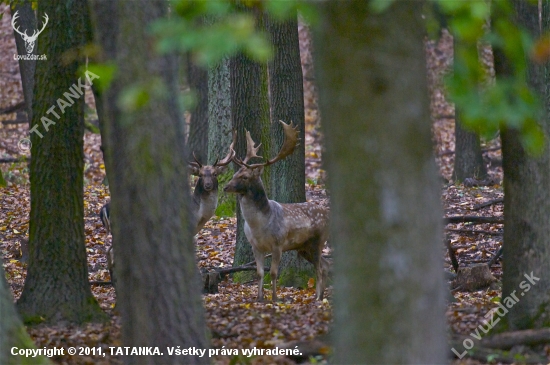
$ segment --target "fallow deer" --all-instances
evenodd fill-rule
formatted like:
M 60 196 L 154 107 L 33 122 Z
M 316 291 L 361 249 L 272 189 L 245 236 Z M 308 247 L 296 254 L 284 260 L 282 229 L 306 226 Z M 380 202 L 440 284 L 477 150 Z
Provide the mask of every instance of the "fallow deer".
M 194 234 L 196 234 L 203 228 L 206 223 L 214 214 L 217 206 L 218 198 L 218 181 L 217 176 L 224 171 L 233 158 L 235 153 L 233 149 L 234 143 L 234 139 L 229 148 L 229 152 L 225 158 L 220 161 L 217 158 L 213 165 L 207 165 L 203 166 L 197 159 L 194 153 L 193 154 L 195 161 L 188 163 L 192 174 L 199 177 L 196 183 L 192 199 L 192 213 L 194 221 Z
M 298 129 L 291 124 L 286 124 L 281 121 L 284 131 L 285 139 L 280 151 L 276 157 L 264 163 L 248 164 L 249 159 L 256 157 L 262 158 L 256 155 L 260 145 L 256 147 L 248 131 L 246 132 L 247 146 L 247 153 L 244 161 L 234 157 L 233 161 L 241 167 L 226 186 L 223 191 L 237 194 L 242 214 L 245 220 L 244 229 L 245 234 L 252 247 L 260 279 L 258 287 L 258 301 L 263 301 L 264 261 L 266 254 L 271 253 L 272 259 L 270 271 L 272 282 L 272 300 L 277 301 L 276 286 L 279 265 L 282 252 L 292 250 L 297 250 L 299 255 L 313 264 L 316 272 L 316 300 L 322 300 L 328 274 L 328 263 L 322 256 L 322 249 L 328 237 L 328 221 L 329 213 L 328 209 L 310 202 L 287 204 L 281 204 L 268 198 L 261 179 L 263 168 L 285 158 L 293 152 L 298 142 Z

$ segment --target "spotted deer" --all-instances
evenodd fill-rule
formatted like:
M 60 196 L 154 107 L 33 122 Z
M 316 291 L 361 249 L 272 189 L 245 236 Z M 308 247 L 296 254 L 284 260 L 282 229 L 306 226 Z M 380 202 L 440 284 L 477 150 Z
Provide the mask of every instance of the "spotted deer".
M 298 129 L 291 124 L 287 124 L 281 121 L 284 130 L 285 140 L 277 156 L 263 163 L 247 164 L 251 158 L 262 158 L 256 154 L 261 144 L 256 147 L 248 131 L 246 132 L 247 152 L 244 161 L 234 156 L 233 160 L 240 168 L 225 187 L 224 191 L 237 194 L 241 211 L 245 221 L 244 226 L 245 235 L 251 244 L 260 278 L 258 286 L 258 301 L 263 301 L 264 261 L 266 254 L 272 253 L 272 261 L 270 271 L 272 282 L 272 300 L 277 301 L 276 285 L 279 265 L 282 252 L 296 249 L 299 255 L 313 264 L 316 272 L 316 300 L 322 300 L 329 269 L 327 260 L 322 257 L 322 249 L 328 237 L 328 223 L 329 213 L 328 209 L 310 202 L 287 204 L 281 204 L 268 198 L 261 179 L 263 168 L 285 158 L 293 152 L 298 142 Z
M 196 183 L 192 199 L 192 213 L 194 221 L 194 234 L 196 234 L 203 228 L 206 223 L 214 214 L 217 206 L 218 198 L 218 181 L 217 176 L 224 171 L 233 158 L 235 153 L 233 149 L 234 143 L 234 139 L 226 157 L 219 162 L 217 158 L 213 165 L 202 165 L 193 153 L 194 161 L 189 163 L 192 175 L 199 177 Z

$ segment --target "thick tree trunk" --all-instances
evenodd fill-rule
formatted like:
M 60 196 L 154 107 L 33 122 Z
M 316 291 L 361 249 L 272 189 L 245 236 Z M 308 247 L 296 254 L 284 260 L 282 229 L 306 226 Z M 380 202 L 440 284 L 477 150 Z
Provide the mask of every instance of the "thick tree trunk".
M 25 358 L 21 356 L 14 356 L 11 352 L 13 347 L 20 349 L 35 348 L 35 345 L 28 335 L 24 326 L 20 319 L 13 302 L 13 298 L 6 282 L 5 273 L 0 271 L 0 360 L 0 364 L 12 365 L 13 364 L 20 364 L 25 362 Z M 44 357 L 33 358 L 33 364 L 50 364 L 49 360 Z
M 462 182 L 467 178 L 475 178 L 479 180 L 484 180 L 487 176 L 487 169 L 483 160 L 483 156 L 481 150 L 479 136 L 474 132 L 466 130 L 461 124 L 460 111 L 455 104 L 455 154 L 453 180 Z M 454 49 L 457 49 L 456 37 L 454 43 Z
M 509 128 L 501 131 L 502 143 L 505 198 L 504 260 L 503 289 L 502 298 L 512 298 L 514 294 L 519 300 L 509 309 L 509 313 L 504 318 L 510 330 L 546 327 L 550 324 L 550 249 L 548 242 L 550 235 L 550 188 L 550 159 L 548 143 L 550 139 L 550 122 L 548 113 L 544 112 L 540 120 L 540 125 L 545 135 L 546 144 L 544 152 L 539 156 L 530 156 L 521 145 L 519 131 Z M 518 23 L 529 30 L 534 37 L 540 37 L 538 9 L 537 5 L 522 1 L 514 1 Z M 549 103 L 547 86 L 550 82 L 550 74 L 547 65 L 531 64 L 529 68 L 529 82 L 531 86 L 547 104 L 546 111 Z M 495 49 L 495 70 L 498 78 L 507 75 L 507 60 L 503 59 L 500 51 Z M 550 1 L 543 0 L 543 32 L 549 30 L 550 14 Z
M 33 95 L 34 77 L 36 66 L 36 60 L 20 60 L 18 61 L 19 65 L 22 85 L 24 97 L 29 124 L 32 119 L 32 105 Z M 24 32 L 28 30 L 30 35 L 37 27 L 37 21 L 30 1 L 25 0 L 16 4 L 12 11 L 12 18 L 17 10 L 18 16 L 16 23 L 20 31 Z M 28 55 L 27 51 L 25 47 L 25 43 L 21 35 L 19 35 L 14 29 L 14 33 L 18 55 Z M 38 46 L 37 48 L 36 43 L 33 51 L 29 54 L 36 55 Z
M 293 122 L 299 127 L 301 142 L 294 153 L 271 167 L 270 198 L 281 203 L 296 203 L 305 201 L 305 133 L 303 81 L 300 54 L 297 17 L 281 23 L 271 18 L 267 23 L 267 27 L 274 50 L 274 56 L 268 66 L 272 146 L 270 156 L 275 156 L 284 140 L 283 129 L 278 121 L 282 120 L 287 123 Z M 291 251 L 283 254 L 279 271 L 279 283 L 284 286 L 306 287 L 309 277 L 315 277 L 313 266 L 305 260 L 299 257 L 296 251 Z
M 187 68 L 189 84 L 192 91 L 195 95 L 197 103 L 191 113 L 191 117 L 189 129 L 188 143 L 189 149 L 189 158 L 191 161 L 193 152 L 202 164 L 207 164 L 208 150 L 209 107 L 208 100 L 208 71 L 194 62 L 188 53 L 187 60 Z M 212 164 L 214 161 L 210 161 Z
M 150 22 L 167 15 L 167 3 L 143 1 L 118 3 L 117 13 L 125 15 L 117 17 L 119 28 L 112 36 L 117 40 L 117 61 L 118 72 L 112 88 L 104 97 L 108 144 L 106 156 L 110 166 L 111 212 L 113 218 L 113 232 L 118 301 L 117 306 L 122 314 L 122 340 L 125 346 L 160 346 L 163 356 L 125 357 L 127 363 L 195 364 L 208 362 L 208 358 L 169 356 L 165 348 L 172 346 L 207 348 L 206 329 L 190 223 L 191 219 L 188 204 L 190 200 L 187 181 L 182 114 L 178 106 L 177 63 L 176 57 L 156 56 L 153 42 L 147 30 Z M 142 106 L 128 106 L 124 109 L 117 109 L 120 91 L 137 85 L 149 94 L 149 102 Z M 156 94 L 146 87 L 161 80 L 167 93 Z
M 83 116 L 84 99 L 77 90 L 83 93 L 85 88 L 79 88 L 77 80 L 77 69 L 82 64 L 78 58 L 68 63 L 61 61 L 64 53 L 81 45 L 82 27 L 71 27 L 71 17 L 78 16 L 87 5 L 85 0 L 73 1 L 68 11 L 65 3 L 40 2 L 38 11 L 40 19 L 45 12 L 54 20 L 50 22 L 38 39 L 38 54 L 48 54 L 48 61 L 38 61 L 34 89 L 33 115 L 31 132 L 32 156 L 30 167 L 31 191 L 31 206 L 29 236 L 30 257 L 27 277 L 22 295 L 17 304 L 25 321 L 34 321 L 42 317 L 48 322 L 66 321 L 75 322 L 102 320 L 106 318 L 100 309 L 90 290 L 84 241 L 83 172 L 84 167 L 83 138 L 84 131 Z M 86 81 L 83 75 L 80 79 L 81 86 Z
M 208 161 L 212 162 L 225 155 L 232 139 L 231 105 L 230 82 L 229 59 L 224 59 L 222 62 L 208 71 L 208 119 L 214 122 L 208 124 Z M 236 211 L 236 199 L 234 194 L 227 194 L 220 188 L 218 192 L 218 206 L 216 210 L 216 215 L 221 216 L 232 216 Z M 227 169 L 225 172 L 218 176 L 219 186 L 224 186 L 231 178 L 234 173 L 233 169 Z
M 387 364 L 418 363 L 427 364 L 447 362 L 445 332 L 443 275 L 440 249 L 442 237 L 440 196 L 432 153 L 421 13 L 422 5 L 417 2 L 395 2 L 382 13 L 372 11 L 369 2 L 359 1 L 328 2 L 323 10 L 318 56 L 320 101 L 323 117 L 327 151 L 326 158 L 331 198 L 331 239 L 337 243 L 334 248 L 334 297 L 335 319 L 333 342 L 335 346 L 335 363 L 366 363 Z
M 243 158 L 246 154 L 246 146 L 245 131 L 249 130 L 256 143 L 262 143 L 261 154 L 265 155 L 269 154 L 271 143 L 269 119 L 269 104 L 267 92 L 267 66 L 253 61 L 242 53 L 230 59 L 231 118 L 233 127 L 237 132 L 237 143 L 236 150 L 237 156 Z M 250 243 L 246 239 L 243 228 L 244 220 L 237 203 L 237 232 L 234 266 L 238 266 L 254 260 Z M 250 272 L 235 274 L 234 278 L 239 281 L 248 281 L 254 274 Z M 270 168 L 265 168 L 262 178 L 265 182 L 269 181 Z M 261 14 L 258 18 L 259 28 L 264 27 Z M 265 184 L 266 189 L 269 197 L 269 184 Z

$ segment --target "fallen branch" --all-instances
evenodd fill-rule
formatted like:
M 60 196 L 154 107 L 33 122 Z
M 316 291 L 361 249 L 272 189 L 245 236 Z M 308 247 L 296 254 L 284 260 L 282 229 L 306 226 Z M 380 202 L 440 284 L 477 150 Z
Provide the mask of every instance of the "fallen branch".
M 537 345 L 550 343 L 550 328 L 543 328 L 541 329 L 534 329 L 506 332 L 483 338 L 481 344 L 486 347 L 502 349 L 510 349 L 517 345 L 535 346 Z
M 503 234 L 503 232 L 497 231 L 477 230 L 461 229 L 457 229 L 445 228 L 446 231 L 451 232 L 461 233 L 472 234 L 483 234 L 490 235 L 499 236 Z
M 90 281 L 89 283 L 90 285 L 94 285 L 105 286 L 112 285 L 112 282 L 110 281 Z
M 26 162 L 30 160 L 31 159 L 25 156 L 21 156 L 23 157 L 5 158 L 0 158 L 0 163 L 13 163 L 22 162 Z
M 493 223 L 504 224 L 504 218 L 500 217 L 494 217 L 472 216 L 453 216 L 444 218 L 444 224 L 459 223 L 474 223 L 478 224 L 489 223 Z
M 10 114 L 22 109 L 25 108 L 25 101 L 21 102 L 12 106 L 2 109 L 0 109 L 0 115 L 5 114 Z
M 455 272 L 458 272 L 459 265 L 456 256 L 455 252 L 452 246 L 451 245 L 451 240 L 447 238 L 446 243 L 449 255 L 453 268 Z
M 517 354 L 513 354 L 503 350 L 485 347 L 479 344 L 479 342 L 469 337 L 464 337 L 464 340 L 469 339 L 473 341 L 474 345 L 471 349 L 466 351 L 462 341 L 453 341 L 448 345 L 459 354 L 463 354 L 468 357 L 486 363 L 491 359 L 491 363 L 517 363 L 518 359 Z M 547 363 L 547 359 L 541 356 L 533 354 L 527 354 L 522 357 L 520 362 L 526 364 L 543 364 Z M 452 352 L 452 357 L 456 356 L 456 353 Z
M 28 120 L 26 119 L 17 119 L 13 120 L 10 120 L 2 121 L 2 124 L 5 125 L 25 124 L 28 123 Z
M 473 207 L 472 210 L 478 210 L 483 208 L 494 204 L 502 203 L 504 202 L 504 198 L 499 198 L 497 199 L 496 199 L 482 203 Z
M 481 150 L 482 153 L 494 151 L 500 150 L 501 148 L 501 146 L 494 146 L 496 147 L 486 148 Z M 450 155 L 455 154 L 455 151 L 453 150 L 447 150 L 439 153 L 438 152 L 438 157 L 440 157 L 446 155 Z
M 490 261 L 489 260 L 488 266 L 490 267 L 495 264 L 495 263 L 502 254 L 503 250 L 503 247 L 501 246 Z

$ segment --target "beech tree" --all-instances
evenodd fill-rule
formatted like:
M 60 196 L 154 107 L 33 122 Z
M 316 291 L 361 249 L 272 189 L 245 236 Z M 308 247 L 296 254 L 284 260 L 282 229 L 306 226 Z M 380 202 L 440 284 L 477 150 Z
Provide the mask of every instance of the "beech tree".
M 331 192 L 331 238 L 334 242 L 334 311 L 335 318 L 333 338 L 335 363 L 447 363 L 445 334 L 443 273 L 441 258 L 442 233 L 440 195 L 432 153 L 425 56 L 423 44 L 422 3 L 394 1 L 384 12 L 375 12 L 368 2 L 360 0 L 342 2 L 327 2 L 323 7 L 317 42 L 320 101 L 327 152 L 328 186 Z

